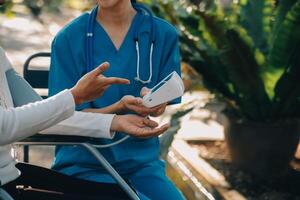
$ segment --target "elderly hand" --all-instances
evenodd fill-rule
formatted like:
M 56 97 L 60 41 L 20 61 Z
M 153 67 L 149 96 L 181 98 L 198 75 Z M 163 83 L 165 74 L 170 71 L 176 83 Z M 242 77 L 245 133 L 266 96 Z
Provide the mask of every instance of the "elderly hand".
M 113 84 L 130 84 L 129 80 L 120 78 L 112 77 L 105 77 L 105 76 L 101 74 L 109 68 L 109 63 L 105 62 L 98 67 L 92 71 L 83 76 L 72 89 L 70 89 L 71 92 L 74 98 L 76 104 L 81 104 L 85 102 L 91 101 L 101 96 L 108 87 Z
M 140 138 L 145 138 L 154 137 L 164 133 L 169 127 L 168 123 L 158 128 L 158 124 L 156 122 L 149 119 L 134 115 L 116 115 L 113 120 L 111 127 L 111 130 L 114 131 L 127 133 L 129 135 Z

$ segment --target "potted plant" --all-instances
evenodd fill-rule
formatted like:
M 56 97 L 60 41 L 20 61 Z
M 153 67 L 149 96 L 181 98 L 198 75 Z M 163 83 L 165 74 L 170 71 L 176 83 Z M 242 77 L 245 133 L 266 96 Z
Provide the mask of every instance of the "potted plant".
M 300 43 L 300 0 L 284 0 L 277 2 L 273 0 L 245 0 L 235 1 L 231 4 L 224 1 L 212 5 L 202 1 L 179 1 L 175 4 L 171 2 L 167 3 L 154 4 L 153 10 L 159 15 L 169 19 L 181 29 L 181 49 L 183 60 L 195 68 L 203 77 L 206 87 L 227 103 L 227 108 L 225 112 L 228 117 L 228 123 L 225 130 L 226 140 L 234 163 L 256 175 L 271 175 L 283 173 L 288 167 L 290 162 L 294 155 L 299 140 L 300 92 L 300 53 L 299 49 Z

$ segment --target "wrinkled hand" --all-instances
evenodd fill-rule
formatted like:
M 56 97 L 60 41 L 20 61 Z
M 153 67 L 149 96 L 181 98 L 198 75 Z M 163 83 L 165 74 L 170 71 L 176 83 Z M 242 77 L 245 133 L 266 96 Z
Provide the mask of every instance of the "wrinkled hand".
M 129 80 L 120 78 L 112 77 L 105 77 L 105 76 L 101 74 L 109 68 L 109 63 L 105 62 L 98 67 L 92 71 L 83 76 L 72 89 L 70 89 L 71 92 L 77 105 L 86 102 L 91 101 L 101 96 L 108 87 L 113 84 L 130 84 Z
M 155 107 L 151 108 L 148 114 L 154 117 L 157 117 L 161 115 L 165 112 L 166 106 L 167 108 L 168 103 L 164 103 L 164 104 L 159 105 Z M 140 93 L 141 97 L 144 97 L 150 90 L 149 88 L 145 87 L 143 87 Z
M 169 127 L 168 123 L 158 128 L 158 124 L 156 122 L 149 119 L 134 115 L 118 115 L 114 117 L 111 127 L 111 130 L 114 131 L 127 133 L 129 135 L 140 138 L 145 138 L 154 137 L 164 133 Z

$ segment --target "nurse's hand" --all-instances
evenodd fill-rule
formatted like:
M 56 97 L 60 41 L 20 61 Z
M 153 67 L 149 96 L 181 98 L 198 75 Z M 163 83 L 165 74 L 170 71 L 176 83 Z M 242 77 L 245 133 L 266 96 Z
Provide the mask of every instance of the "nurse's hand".
M 148 114 L 154 117 L 157 117 L 161 115 L 165 112 L 166 106 L 167 108 L 168 103 L 164 103 L 164 104 L 159 105 L 155 107 L 151 108 Z M 144 97 L 149 91 L 150 93 L 150 89 L 146 87 L 143 87 L 140 93 L 141 97 Z
M 119 106 L 119 109 L 118 109 L 120 113 L 125 113 L 129 111 L 133 112 L 143 117 L 148 116 L 151 111 L 151 109 L 144 106 L 142 103 L 143 102 L 141 98 L 132 96 L 130 95 L 126 95 L 118 102 Z
M 154 137 L 164 133 L 169 127 L 168 123 L 158 128 L 158 124 L 156 122 L 146 118 L 141 117 L 134 115 L 116 115 L 113 120 L 112 122 L 111 129 L 112 131 L 121 132 L 127 133 L 127 134 L 135 137 L 144 138 Z
M 120 78 L 112 77 L 106 77 L 101 74 L 109 68 L 109 63 L 105 62 L 98 67 L 92 71 L 83 76 L 72 89 L 70 89 L 75 101 L 75 104 L 81 104 L 85 102 L 91 101 L 101 96 L 108 87 L 113 84 L 130 84 L 129 80 Z
M 150 115 L 154 117 L 157 117 L 163 114 L 165 111 L 167 104 L 167 103 L 151 108 L 149 108 L 145 107 L 142 103 L 142 98 L 136 97 L 129 95 L 125 95 L 118 103 L 119 107 L 117 110 L 122 113 L 122 112 L 126 112 L 131 111 L 139 115 L 144 117 Z M 151 90 L 145 87 L 141 90 L 141 95 L 142 97 L 146 95 L 146 94 Z

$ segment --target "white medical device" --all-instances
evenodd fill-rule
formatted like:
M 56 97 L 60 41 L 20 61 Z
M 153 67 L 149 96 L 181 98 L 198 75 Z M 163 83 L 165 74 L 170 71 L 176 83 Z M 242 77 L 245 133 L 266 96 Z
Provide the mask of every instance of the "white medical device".
M 181 97 L 184 93 L 184 85 L 182 80 L 176 71 L 174 71 L 165 78 L 159 83 L 150 90 L 150 92 L 143 97 L 143 105 L 149 108 L 151 108 L 159 105 L 165 103 L 169 102 L 177 98 Z
M 159 83 L 150 90 L 148 94 L 146 94 L 143 98 L 143 105 L 149 108 L 157 106 L 161 104 L 169 102 L 177 98 L 182 96 L 184 93 L 184 85 L 182 80 L 178 74 L 178 73 L 174 71 L 165 78 Z M 100 148 L 106 148 L 114 146 L 119 144 L 126 140 L 131 136 L 127 135 L 121 139 L 112 143 L 103 145 L 94 145 L 95 147 Z

